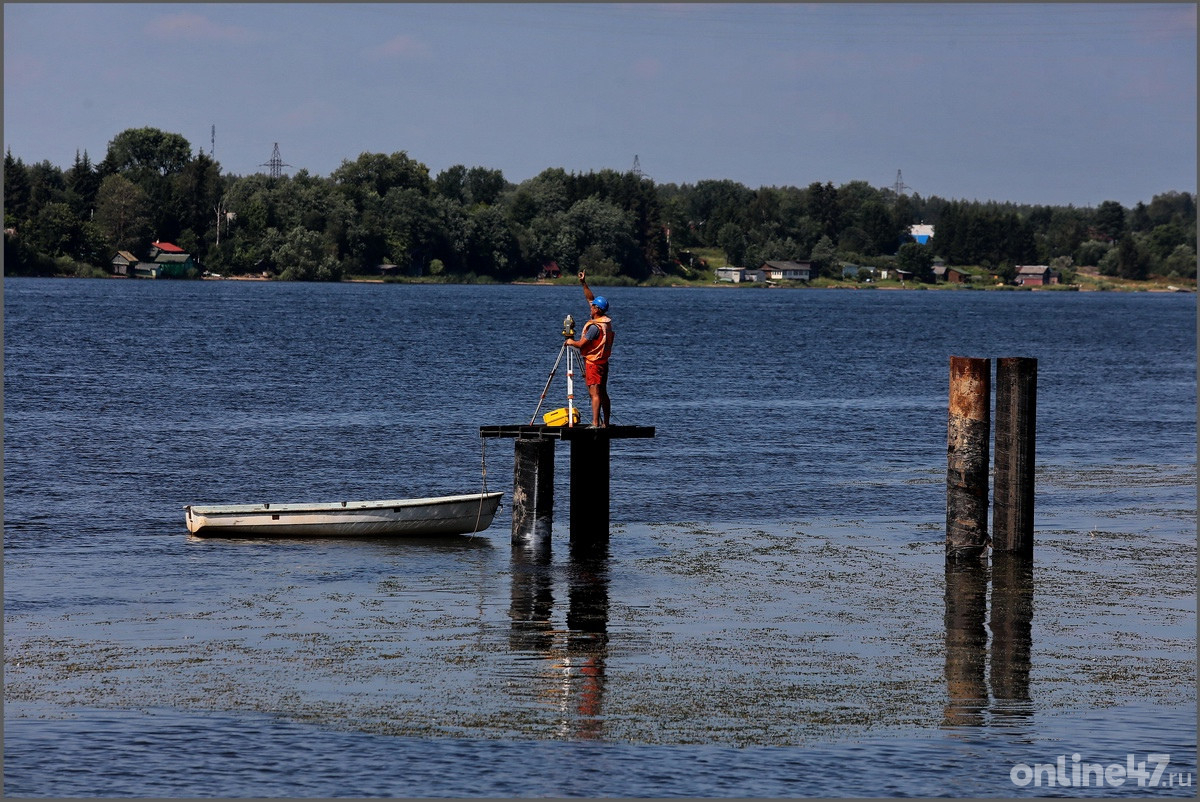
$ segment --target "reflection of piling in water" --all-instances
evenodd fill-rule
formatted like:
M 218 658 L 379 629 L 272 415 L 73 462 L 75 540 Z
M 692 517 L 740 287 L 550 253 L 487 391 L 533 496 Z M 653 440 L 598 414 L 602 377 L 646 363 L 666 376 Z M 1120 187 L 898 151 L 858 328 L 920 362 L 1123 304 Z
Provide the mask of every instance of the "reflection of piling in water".
M 609 562 L 607 545 L 572 543 L 571 556 L 566 568 L 568 578 L 566 620 L 566 631 L 555 627 L 554 567 L 547 537 L 513 546 L 509 649 L 526 657 L 540 658 L 542 668 L 528 673 L 531 696 L 549 704 L 559 716 L 555 725 L 567 736 L 587 739 L 604 737 L 603 705 L 608 637 L 607 629 L 609 610 Z
M 950 383 L 947 452 L 947 558 L 960 559 L 979 558 L 984 555 L 987 539 L 990 417 L 990 359 L 951 356 L 950 362 Z
M 543 652 L 551 648 L 553 637 L 552 617 L 554 598 L 551 572 L 550 541 L 548 535 L 542 537 L 529 537 L 522 543 L 513 545 L 511 560 L 512 581 L 510 595 L 510 630 L 509 637 L 510 649 L 517 651 Z
M 993 555 L 991 575 L 992 580 L 990 625 L 992 637 L 990 668 L 990 681 L 995 701 L 1028 701 L 1031 664 L 1033 604 L 1033 568 L 1031 559 L 1020 555 L 996 551 Z
M 995 483 L 993 518 L 993 547 L 995 551 L 1032 556 L 1033 550 L 1037 372 L 1037 359 L 1024 357 L 998 359 L 996 378 Z
M 567 615 L 568 635 L 568 659 L 573 670 L 575 710 L 577 717 L 575 736 L 583 738 L 603 738 L 603 720 L 602 711 L 608 638 L 607 629 L 609 610 L 609 566 L 607 545 L 598 546 L 590 544 L 582 548 L 573 542 L 570 570 L 569 605 Z
M 942 726 L 982 726 L 990 713 L 1006 723 L 1029 714 L 1030 684 L 1033 605 L 1033 568 L 1031 559 L 1019 555 L 997 552 L 993 556 L 990 572 L 990 653 L 985 619 L 987 615 L 989 570 L 985 562 L 948 560 L 945 564 L 945 672 L 948 700 Z
M 984 712 L 988 705 L 988 693 L 985 677 L 987 634 L 985 627 L 987 592 L 987 568 L 981 561 L 947 561 L 945 568 L 945 675 L 949 700 L 945 710 L 943 724 L 947 726 L 976 726 L 983 723 Z
M 609 562 L 607 545 L 584 545 L 572 543 L 571 550 L 569 600 L 567 623 L 570 630 L 591 635 L 606 635 L 609 610 L 608 583 Z

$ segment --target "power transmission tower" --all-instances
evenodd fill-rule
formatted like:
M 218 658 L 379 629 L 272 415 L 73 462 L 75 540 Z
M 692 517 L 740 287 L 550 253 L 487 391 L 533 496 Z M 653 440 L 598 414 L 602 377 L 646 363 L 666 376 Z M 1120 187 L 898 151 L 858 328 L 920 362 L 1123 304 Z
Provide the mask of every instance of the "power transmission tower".
M 281 177 L 283 167 L 291 167 L 292 165 L 284 163 L 281 158 L 278 143 L 275 142 L 272 157 L 268 162 L 259 166 L 268 166 L 270 169 L 269 175 L 272 179 Z
M 897 198 L 901 196 L 905 191 L 912 188 L 903 183 L 901 170 L 898 170 L 896 180 L 892 188 L 894 191 Z
M 648 176 L 642 171 L 639 158 L 637 154 L 635 154 L 631 171 L 632 174 L 639 179 L 644 178 L 648 178 Z

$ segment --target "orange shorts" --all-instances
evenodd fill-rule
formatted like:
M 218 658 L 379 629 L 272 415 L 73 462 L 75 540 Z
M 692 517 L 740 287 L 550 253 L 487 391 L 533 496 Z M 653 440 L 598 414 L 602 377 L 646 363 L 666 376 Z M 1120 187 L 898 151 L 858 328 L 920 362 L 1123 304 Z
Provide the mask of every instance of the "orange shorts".
M 585 382 L 587 386 L 606 385 L 608 366 L 607 364 L 598 364 L 586 361 L 584 364 Z

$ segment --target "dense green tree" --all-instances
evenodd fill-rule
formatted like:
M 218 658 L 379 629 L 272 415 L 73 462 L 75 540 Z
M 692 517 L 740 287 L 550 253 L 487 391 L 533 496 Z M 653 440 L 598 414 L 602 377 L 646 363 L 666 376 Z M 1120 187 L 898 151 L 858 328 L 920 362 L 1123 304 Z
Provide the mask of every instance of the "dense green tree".
M 151 231 L 151 221 L 148 197 L 142 189 L 124 176 L 114 174 L 104 178 L 98 190 L 95 221 L 114 250 L 128 250 L 140 257 L 145 257 Z
M 71 204 L 76 213 L 82 217 L 90 217 L 95 207 L 96 198 L 102 177 L 97 169 L 91 162 L 86 151 L 80 154 L 77 150 L 73 167 L 66 172 L 64 178 L 66 187 L 71 194 Z
M 12 235 L 6 226 L 4 237 L 3 263 L 5 275 L 29 275 L 50 274 L 53 269 L 53 261 L 47 256 L 38 252 L 28 241 L 24 236 Z
M 834 244 L 828 235 L 823 235 L 813 248 L 809 258 L 817 275 L 840 277 L 840 269 L 835 258 L 835 249 Z
M 16 226 L 18 222 L 28 217 L 31 200 L 31 188 L 27 169 L 22 161 L 13 157 L 11 149 L 7 149 L 4 164 L 4 203 L 5 227 L 10 228 Z
M 1102 275 L 1119 277 L 1126 279 L 1143 279 L 1147 277 L 1149 266 L 1149 257 L 1132 236 L 1122 237 L 1118 244 L 1107 253 L 1099 262 L 1099 268 Z
M 335 256 L 328 252 L 327 246 L 320 234 L 297 226 L 287 233 L 270 255 L 281 280 L 317 281 L 336 281 L 341 279 L 341 269 Z
M 896 262 L 898 268 L 912 272 L 915 280 L 927 283 L 934 281 L 932 269 L 934 258 L 932 248 L 928 245 L 915 242 L 909 242 L 900 246 L 897 253 Z
M 402 151 L 388 155 L 377 153 L 363 153 L 354 161 L 344 160 L 341 166 L 333 171 L 330 178 L 346 195 L 357 209 L 362 209 L 371 197 L 383 197 L 392 189 L 412 189 L 422 195 L 432 194 L 433 184 L 426 166 L 408 157 L 406 153 Z
M 831 182 L 827 182 L 823 185 L 818 182 L 809 185 L 807 192 L 807 214 L 821 226 L 821 236 L 828 237 L 832 240 L 838 237 L 840 232 L 841 208 L 838 191 Z
M 1153 259 L 1157 261 L 1163 261 L 1180 245 L 1187 245 L 1195 242 L 1195 236 L 1194 229 L 1190 232 L 1176 222 L 1156 226 L 1146 234 L 1139 234 L 1135 236 L 1143 236 L 1145 245 Z
M 177 239 L 184 229 L 189 228 L 195 222 L 186 220 L 186 208 L 192 200 L 181 198 L 175 191 L 174 178 L 186 168 L 192 160 L 190 143 L 181 135 L 150 127 L 122 131 L 110 141 L 105 158 L 98 167 L 100 177 L 119 175 L 138 185 L 148 198 L 150 222 L 153 237 L 169 241 Z
M 725 223 L 718 233 L 718 246 L 724 251 L 728 263 L 732 265 L 744 265 L 747 245 L 746 237 L 742 229 L 734 223 Z
M 508 185 L 503 175 L 503 171 L 476 166 L 467 171 L 466 182 L 470 203 L 477 204 L 492 205 L 496 204 Z
M 495 206 L 480 205 L 469 214 L 466 231 L 466 265 L 470 272 L 499 278 L 510 277 L 519 266 L 520 250 L 519 242 L 507 216 Z
M 1176 247 L 1163 262 L 1163 271 L 1167 276 L 1196 277 L 1197 271 L 1197 253 L 1190 245 L 1181 244 Z
M 1138 238 L 1127 236 L 1122 239 L 1117 248 L 1117 274 L 1122 278 L 1138 280 L 1147 278 L 1149 271 L 1150 259 Z
M 1060 256 L 1074 256 L 1087 237 L 1087 227 L 1081 215 L 1074 208 L 1056 208 L 1044 207 L 1045 209 L 1039 220 L 1031 222 L 1037 232 L 1035 238 L 1038 264 L 1047 264 L 1054 258 Z
M 1136 232 L 1148 230 L 1151 226 L 1148 208 L 1143 202 L 1139 201 L 1130 212 L 1128 216 L 1128 220 L 1129 230 Z
M 564 213 L 569 209 L 572 202 L 568 189 L 568 174 L 561 168 L 549 168 L 518 186 L 517 195 L 513 202 L 515 207 L 521 203 L 523 214 L 516 217 L 517 223 L 529 225 L 535 216 L 550 217 L 558 213 Z
M 184 165 L 180 170 L 169 177 L 173 223 L 162 227 L 160 234 L 169 241 L 178 240 L 183 231 L 189 231 L 195 244 L 191 247 L 184 246 L 182 240 L 175 243 L 192 251 L 206 252 L 209 240 L 204 235 L 211 229 L 215 241 L 216 209 L 222 196 L 224 184 L 221 179 L 219 165 L 203 152 Z
M 388 243 L 388 254 L 394 264 L 404 266 L 417 275 L 424 272 L 430 260 L 437 255 L 432 246 L 437 236 L 438 209 L 431 196 L 418 187 L 393 187 L 384 198 L 384 227 Z
M 1109 200 L 1101 203 L 1095 214 L 1095 229 L 1099 235 L 1113 241 L 1121 240 L 1126 231 L 1126 211 L 1120 203 Z
M 1086 266 L 1098 266 L 1112 248 L 1110 243 L 1092 239 L 1082 242 L 1077 249 L 1074 258 L 1075 264 Z
M 63 171 L 46 160 L 28 166 L 26 171 L 29 189 L 29 207 L 27 211 L 27 216 L 34 217 L 42 207 L 51 203 L 61 203 L 67 201 L 65 179 Z
M 470 197 L 467 185 L 467 169 L 464 165 L 458 164 L 445 169 L 436 176 L 433 183 L 434 191 L 441 196 L 462 205 L 470 205 Z
M 100 166 L 101 175 L 117 173 L 135 173 L 134 180 L 147 172 L 165 176 L 178 172 L 191 160 L 191 145 L 184 137 L 178 134 L 164 132 L 156 128 L 145 127 L 136 129 L 128 129 L 120 133 L 109 142 L 106 155 Z
M 837 188 L 837 194 L 839 209 L 839 216 L 843 229 L 852 226 L 863 227 L 862 211 L 869 204 L 885 204 L 881 192 L 864 181 L 852 181 Z
M 1196 224 L 1197 210 L 1194 197 L 1190 193 L 1173 191 L 1155 195 L 1147 208 L 1148 222 L 1149 227 L 1172 224 L 1176 224 L 1186 228 L 1190 226 L 1194 229 Z
M 27 235 L 31 243 L 41 252 L 55 257 L 78 255 L 83 236 L 79 218 L 67 203 L 56 202 L 44 205 L 31 222 Z
M 785 212 L 783 208 L 784 193 L 776 187 L 762 187 L 753 193 L 752 199 L 745 211 L 745 224 L 741 225 L 731 222 L 724 223 L 717 231 L 717 240 L 719 247 L 722 241 L 730 238 L 730 230 L 737 230 L 743 239 L 752 234 L 756 238 L 762 240 L 785 237 L 784 226 Z
M 873 251 L 871 239 L 862 228 L 855 226 L 848 226 L 841 231 L 837 245 L 837 251 L 849 253 L 869 253 Z
M 440 195 L 468 207 L 476 204 L 495 205 L 508 186 L 501 171 L 477 166 L 469 169 L 459 163 L 438 174 L 433 183 L 434 191 Z
M 632 260 L 636 252 L 632 221 L 627 213 L 612 204 L 593 197 L 576 202 L 563 217 L 554 242 L 553 257 L 564 271 L 570 273 L 578 270 L 581 256 L 590 248 L 595 247 L 600 257 L 622 265 Z
M 1051 268 L 1058 272 L 1060 280 L 1063 284 L 1075 284 L 1076 276 L 1073 259 L 1069 256 L 1057 256 L 1047 262 Z
M 753 244 L 747 248 L 746 266 L 758 267 L 768 261 L 804 261 L 805 253 L 801 246 L 792 238 L 788 237 L 783 240 L 769 240 L 760 244 Z
M 682 222 L 698 244 L 714 246 L 718 233 L 723 225 L 730 222 L 744 227 L 746 223 L 746 213 L 753 199 L 753 192 L 741 184 L 730 180 L 707 180 L 698 182 L 689 192 L 683 193 L 687 201 L 685 208 L 687 219 Z

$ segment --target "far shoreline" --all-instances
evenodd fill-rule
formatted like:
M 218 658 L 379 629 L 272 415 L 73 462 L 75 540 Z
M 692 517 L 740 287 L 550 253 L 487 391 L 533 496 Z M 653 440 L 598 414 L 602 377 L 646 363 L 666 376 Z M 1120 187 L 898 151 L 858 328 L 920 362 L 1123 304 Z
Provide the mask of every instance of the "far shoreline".
M 710 289 L 751 291 L 776 290 L 805 291 L 964 292 L 1047 292 L 1193 294 L 1197 292 L 1197 279 L 1154 277 L 1141 281 L 1125 280 L 1113 277 L 1090 277 L 1091 281 L 1066 285 L 1026 286 L 995 284 L 957 284 L 945 282 L 926 284 L 915 282 L 900 283 L 889 281 L 869 284 L 831 283 L 810 284 L 806 282 L 776 283 L 707 281 L 677 281 L 654 283 L 604 283 L 603 279 L 590 281 L 593 287 L 623 287 L 639 289 Z M 434 286 L 498 286 L 567 287 L 576 286 L 574 282 L 546 280 L 476 281 L 431 280 L 417 277 L 388 278 L 363 276 L 354 276 L 334 282 L 293 282 L 257 275 L 203 276 L 198 279 L 136 279 L 128 276 L 6 275 L 5 278 L 110 279 L 133 281 L 155 280 L 178 281 L 228 281 L 274 283 L 395 284 Z

